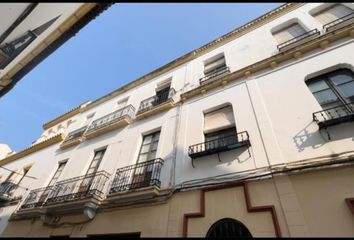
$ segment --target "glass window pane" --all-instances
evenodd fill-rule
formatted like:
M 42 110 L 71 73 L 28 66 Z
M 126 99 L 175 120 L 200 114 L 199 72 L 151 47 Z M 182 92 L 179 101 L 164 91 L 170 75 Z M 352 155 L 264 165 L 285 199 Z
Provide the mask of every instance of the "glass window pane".
M 346 83 L 339 86 L 338 87 L 343 95 L 346 97 L 349 97 L 354 96 L 354 81 L 352 81 L 347 83 Z
M 319 103 L 321 105 L 333 102 L 338 100 L 337 96 L 334 93 L 331 89 L 329 89 L 327 90 L 315 93 L 314 94 L 315 97 Z
M 145 162 L 147 159 L 148 154 L 141 154 L 138 159 L 139 164 L 141 162 Z
M 150 144 L 146 144 L 148 145 L 143 145 L 141 149 L 141 153 L 147 153 L 148 152 L 150 148 Z
M 338 73 L 329 77 L 334 84 L 337 85 L 352 81 L 353 79 L 352 75 L 349 74 L 344 72 L 339 72 L 341 73 Z
M 157 150 L 158 144 L 158 142 L 154 142 L 151 150 L 153 150 L 151 151 Z
M 329 87 L 325 81 L 321 80 L 317 81 L 315 81 L 308 84 L 308 86 L 312 93 L 322 90 L 330 88 Z
M 147 144 L 151 143 L 152 137 L 152 135 L 147 135 L 149 136 L 145 136 L 143 142 L 143 144 Z
M 156 151 L 152 151 L 150 154 L 149 159 L 147 160 L 152 160 L 156 158 Z

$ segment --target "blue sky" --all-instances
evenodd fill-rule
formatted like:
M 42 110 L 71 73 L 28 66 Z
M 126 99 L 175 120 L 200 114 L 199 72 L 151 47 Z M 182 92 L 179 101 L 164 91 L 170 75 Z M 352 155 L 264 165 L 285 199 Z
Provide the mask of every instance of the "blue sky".
M 20 81 L 14 88 L 0 99 L 0 143 L 6 143 L 15 151 L 20 151 L 27 147 L 43 133 L 42 125 L 47 122 L 88 100 L 94 100 L 124 85 L 217 38 L 279 6 L 284 3 L 195 3 L 191 4 L 175 3 L 116 3 L 94 20 L 24 77 Z

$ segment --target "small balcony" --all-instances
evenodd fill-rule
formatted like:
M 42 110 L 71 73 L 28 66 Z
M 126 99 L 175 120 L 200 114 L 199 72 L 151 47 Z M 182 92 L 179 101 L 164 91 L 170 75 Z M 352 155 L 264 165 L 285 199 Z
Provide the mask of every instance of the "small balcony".
M 33 217 L 37 217 L 44 214 L 50 216 L 54 214 L 60 214 L 76 212 L 83 210 L 88 206 L 98 206 L 103 199 L 108 186 L 110 175 L 104 171 L 100 171 L 95 173 L 69 179 L 58 182 L 53 186 L 32 190 L 27 197 L 19 209 L 10 219 L 24 219 Z
M 87 126 L 85 126 L 69 133 L 68 135 L 60 146 L 61 149 L 69 148 L 70 147 L 79 144 L 83 141 L 83 135 L 87 128 Z
M 128 106 L 113 112 L 98 119 L 92 122 L 92 123 L 88 128 L 84 135 L 86 137 L 85 138 L 89 139 L 106 133 L 113 130 L 127 125 L 131 123 L 132 119 L 134 119 L 135 115 L 135 109 L 132 105 L 128 105 Z
M 118 169 L 112 184 L 110 188 L 109 195 L 110 200 L 116 203 L 121 202 L 126 202 L 130 200 L 139 200 L 153 197 L 158 195 L 161 184 L 160 178 L 160 174 L 164 161 L 160 158 L 155 159 L 129 166 Z
M 313 30 L 307 32 L 278 45 L 277 47 L 279 51 L 285 51 L 294 48 L 311 40 L 319 36 L 320 34 L 320 33 L 317 29 L 313 29 Z
M 193 168 L 194 166 L 193 160 L 196 158 L 218 153 L 235 149 L 243 147 L 245 147 L 249 148 L 250 144 L 248 131 L 244 131 L 239 133 L 226 136 L 225 137 L 200 143 L 190 146 L 189 145 L 188 154 L 192 159 L 192 164 Z
M 162 93 L 163 94 L 158 94 L 154 96 L 142 101 L 138 110 L 136 118 L 138 119 L 142 119 L 150 116 L 159 112 L 161 112 L 169 109 L 173 107 L 174 106 L 174 102 L 173 97 L 176 93 L 174 89 L 170 87 L 170 90 Z
M 354 121 L 354 103 L 350 103 L 346 104 L 343 104 L 343 105 L 331 108 L 316 112 L 313 113 L 313 121 L 314 121 L 318 124 L 319 128 L 320 129 L 346 122 Z
M 326 24 L 323 26 L 323 30 L 324 28 L 326 32 L 329 32 L 340 29 L 346 26 L 350 25 L 354 23 L 354 12 L 343 17 Z
M 42 207 L 42 206 L 47 198 L 47 197 L 49 193 L 52 189 L 52 186 L 48 187 L 47 187 L 31 190 L 24 202 L 23 203 L 20 208 L 20 210 L 32 209 L 40 207 Z
M 210 81 L 214 81 L 223 76 L 228 75 L 226 74 L 230 73 L 230 70 L 228 66 L 222 66 L 224 67 L 217 68 L 210 72 L 202 78 L 199 79 L 200 85 L 203 85 L 209 83 Z
M 13 199 L 12 196 L 13 191 L 17 188 L 17 184 L 16 184 L 11 181 L 6 181 L 0 184 L 0 203 L 4 202 L 8 202 L 12 200 Z

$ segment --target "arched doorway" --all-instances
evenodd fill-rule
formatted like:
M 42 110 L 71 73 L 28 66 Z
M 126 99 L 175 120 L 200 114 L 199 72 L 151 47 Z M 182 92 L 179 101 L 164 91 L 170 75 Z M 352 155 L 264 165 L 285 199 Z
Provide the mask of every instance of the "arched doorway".
M 226 237 L 240 237 L 251 238 L 252 236 L 250 232 L 245 225 L 238 221 L 234 219 L 228 218 L 223 218 L 214 223 L 210 228 L 207 233 L 206 238 L 210 238 L 221 237 L 225 238 Z

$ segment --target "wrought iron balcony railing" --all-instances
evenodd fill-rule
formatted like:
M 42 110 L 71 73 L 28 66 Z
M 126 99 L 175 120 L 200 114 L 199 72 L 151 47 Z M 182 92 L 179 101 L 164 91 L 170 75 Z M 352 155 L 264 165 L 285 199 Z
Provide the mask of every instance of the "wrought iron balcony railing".
M 119 121 L 120 120 L 126 117 L 130 118 L 128 119 L 133 119 L 135 116 L 135 108 L 131 105 L 129 105 L 125 107 L 115 111 L 100 118 L 92 122 L 90 126 L 88 128 L 86 132 L 87 133 L 89 133 L 98 129 L 100 129 L 104 127 Z
M 354 23 L 354 12 L 352 13 L 351 13 L 342 17 L 342 18 L 337 19 L 324 25 L 323 28 L 327 32 L 344 27 L 350 24 Z
M 250 146 L 249 135 L 247 131 L 244 131 L 239 133 L 226 136 L 222 138 L 216 139 L 189 146 L 188 153 L 192 160 L 195 158 L 213 154 L 221 152 L 239 148 L 246 146 L 248 147 Z M 192 164 L 194 168 L 193 160 Z
M 110 176 L 111 175 L 104 171 L 101 171 L 94 173 L 61 181 L 55 184 L 49 193 L 46 201 L 43 205 L 51 205 L 64 202 L 74 201 L 90 197 L 99 199 L 103 197 Z
M 206 84 L 210 80 L 214 80 L 218 77 L 222 77 L 220 76 L 227 74 L 225 73 L 230 73 L 230 70 L 228 66 L 222 66 L 224 67 L 217 68 L 212 71 L 203 77 L 199 79 L 200 85 Z
M 75 139 L 82 137 L 84 133 L 87 128 L 87 126 L 83 126 L 85 127 L 82 127 L 69 133 L 68 135 L 63 142 L 63 144 Z
M 318 125 L 320 129 L 323 128 L 345 122 L 354 121 L 354 103 L 349 103 L 343 105 L 323 110 L 316 112 L 313 113 L 313 121 L 315 121 Z
M 47 198 L 49 194 L 53 187 L 52 186 L 41 188 L 37 189 L 31 190 L 27 197 L 23 203 L 20 208 L 20 210 L 33 208 L 40 207 L 43 205 Z
M 121 168 L 117 170 L 115 177 L 112 184 L 109 192 L 110 194 L 123 191 L 136 189 L 144 187 L 153 186 L 160 187 L 161 184 L 160 179 L 160 174 L 163 163 L 163 159 L 158 158 L 152 160 Z
M 291 39 L 285 42 L 278 45 L 277 46 L 278 50 L 280 51 L 294 47 L 306 42 L 309 40 L 313 39 L 311 38 L 313 37 L 320 34 L 320 33 L 317 29 L 313 29 L 313 30 L 307 32 Z
M 168 101 L 172 99 L 176 92 L 173 88 L 170 88 L 170 90 L 161 94 L 158 94 L 154 96 L 144 100 L 141 103 L 138 110 L 137 115 L 152 109 L 159 105 Z
M 17 187 L 17 184 L 16 184 L 11 181 L 6 181 L 0 184 L 0 196 L 6 196 L 10 195 L 13 190 Z

